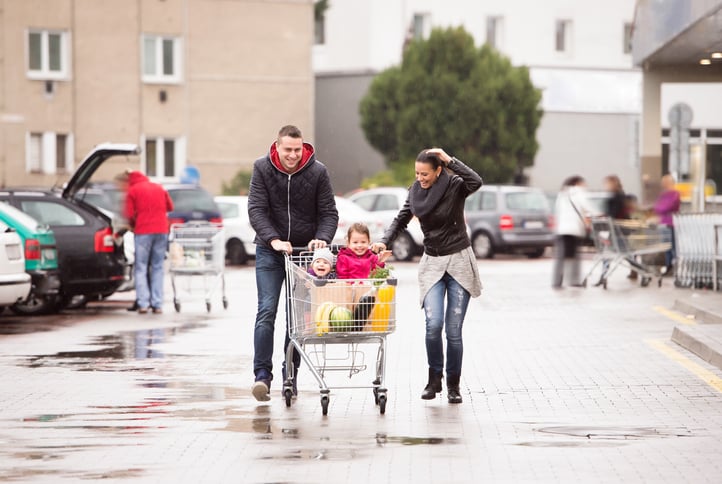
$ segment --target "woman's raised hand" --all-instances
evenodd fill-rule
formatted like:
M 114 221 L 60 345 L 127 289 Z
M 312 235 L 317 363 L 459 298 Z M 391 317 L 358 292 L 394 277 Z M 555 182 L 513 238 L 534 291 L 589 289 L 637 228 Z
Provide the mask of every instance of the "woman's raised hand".
M 371 245 L 370 248 L 371 251 L 377 254 L 380 252 L 386 251 L 387 248 L 386 245 L 380 242 L 376 242 Z
M 451 161 L 452 157 L 445 152 L 442 148 L 432 148 L 427 150 L 427 153 L 435 155 L 446 165 Z

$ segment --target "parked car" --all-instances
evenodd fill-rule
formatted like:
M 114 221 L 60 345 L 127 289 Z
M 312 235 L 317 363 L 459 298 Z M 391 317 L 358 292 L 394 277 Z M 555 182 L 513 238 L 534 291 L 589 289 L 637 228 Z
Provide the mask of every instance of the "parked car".
M 479 258 L 491 258 L 497 253 L 522 253 L 531 258 L 541 257 L 547 248 L 554 244 L 554 218 L 546 195 L 539 189 L 517 186 L 485 185 L 478 191 L 468 197 L 465 206 L 465 213 L 475 255 Z
M 349 196 L 350 200 L 357 204 L 362 208 L 375 214 L 383 224 L 384 230 L 387 229 L 404 204 L 408 196 L 408 190 L 401 187 L 381 187 L 356 192 Z M 414 217 L 409 224 L 406 230 L 399 235 L 390 248 L 396 260 L 406 261 L 423 252 L 423 234 L 418 220 Z
M 4 201 L 24 212 L 52 229 L 56 239 L 61 286 L 57 304 L 58 309 L 77 302 L 106 297 L 115 292 L 125 279 L 126 260 L 123 253 L 122 239 L 114 237 L 114 229 L 110 216 L 82 199 L 82 191 L 98 168 L 111 157 L 136 155 L 138 151 L 137 146 L 130 144 L 101 144 L 92 150 L 62 189 L 24 188 L 7 188 L 0 190 L 0 201 Z
M 373 213 L 365 210 L 353 202 L 343 197 L 335 197 L 336 206 L 339 215 L 339 219 L 337 231 L 332 242 L 335 245 L 345 245 L 349 227 L 354 223 L 360 222 L 368 226 L 371 237 L 371 242 L 378 240 L 383 234 L 384 226 L 381 220 Z
M 17 232 L 4 223 L 0 221 L 0 308 L 13 305 L 20 301 L 25 299 L 29 293 L 31 286 L 31 277 L 25 270 L 25 263 L 21 239 Z
M 255 232 L 250 224 L 247 207 L 248 196 L 216 196 L 214 199 L 220 210 L 222 216 L 225 235 L 225 241 L 226 259 L 227 263 L 234 265 L 241 265 L 246 263 L 248 259 L 255 256 Z
M 205 221 L 215 223 L 223 223 L 223 221 L 220 210 L 210 193 L 200 186 L 195 184 L 162 184 L 168 192 L 174 204 L 174 210 L 168 213 L 169 223 L 174 224 L 186 223 L 193 221 Z
M 0 221 L 10 227 L 18 233 L 24 247 L 25 271 L 31 276 L 31 289 L 27 298 L 11 306 L 11 310 L 18 314 L 42 314 L 54 309 L 60 286 L 57 251 L 55 236 L 50 228 L 17 209 L 6 203 L 0 202 Z

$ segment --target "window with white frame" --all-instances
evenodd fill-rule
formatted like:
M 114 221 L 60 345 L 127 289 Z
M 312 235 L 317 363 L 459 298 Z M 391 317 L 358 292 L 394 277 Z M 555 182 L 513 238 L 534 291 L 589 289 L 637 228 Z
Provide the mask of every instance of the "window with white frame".
M 48 80 L 63 79 L 68 78 L 69 66 L 69 50 L 68 33 L 63 31 L 42 30 L 38 29 L 32 29 L 27 31 L 27 77 L 34 79 Z
M 416 13 L 413 15 L 412 26 L 413 40 L 420 40 L 428 38 L 431 30 L 431 17 L 429 13 Z
M 625 23 L 623 30 L 623 54 L 630 54 L 632 51 L 632 45 L 633 23 Z
M 502 38 L 503 28 L 503 18 L 499 16 L 489 16 L 486 20 L 486 43 L 490 46 L 497 49 L 497 50 L 501 49 Z
M 30 173 L 53 174 L 63 174 L 72 171 L 73 150 L 72 135 L 68 134 L 51 132 L 31 132 L 27 134 L 26 145 L 26 171 Z
M 557 20 L 555 26 L 555 51 L 563 53 L 567 53 L 571 52 L 571 34 L 572 24 L 571 20 Z
M 146 176 L 160 178 L 170 178 L 177 177 L 180 173 L 184 165 L 185 157 L 185 142 L 184 138 L 176 138 L 146 137 L 144 145 L 145 169 Z
M 182 64 L 181 60 L 182 56 L 181 39 L 176 37 L 161 36 L 153 35 L 144 35 L 142 39 L 142 77 L 144 82 L 159 83 L 179 83 L 181 79 Z

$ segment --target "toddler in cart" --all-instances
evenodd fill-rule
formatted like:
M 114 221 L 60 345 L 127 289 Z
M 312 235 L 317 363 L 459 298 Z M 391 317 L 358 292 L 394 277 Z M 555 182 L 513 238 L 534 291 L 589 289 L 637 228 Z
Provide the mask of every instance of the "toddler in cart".
M 373 269 L 385 267 L 385 262 L 392 253 L 387 250 L 377 255 L 370 250 L 370 232 L 367 226 L 362 223 L 354 223 L 350 227 L 347 233 L 346 243 L 347 247 L 342 248 L 338 254 L 336 266 L 336 272 L 339 279 L 368 279 Z
M 323 248 L 314 250 L 311 263 L 308 269 L 309 274 L 318 279 L 336 279 L 337 275 L 334 269 L 334 258 L 333 254 L 329 248 Z

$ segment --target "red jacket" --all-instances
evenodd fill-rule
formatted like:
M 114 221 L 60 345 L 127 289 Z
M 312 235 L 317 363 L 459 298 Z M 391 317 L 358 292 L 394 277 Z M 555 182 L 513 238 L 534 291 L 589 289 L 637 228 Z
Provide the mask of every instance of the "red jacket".
M 168 221 L 167 212 L 173 211 L 173 203 L 168 193 L 161 185 L 151 182 L 145 175 L 138 171 L 134 171 L 129 174 L 129 187 L 126 195 L 125 214 L 131 225 L 135 234 L 160 234 L 168 232 Z
M 378 261 L 378 256 L 368 249 L 361 257 L 357 255 L 350 249 L 346 247 L 340 250 L 337 257 L 336 266 L 336 272 L 339 279 L 365 279 L 369 278 L 370 272 L 377 267 L 385 267 L 384 263 Z

